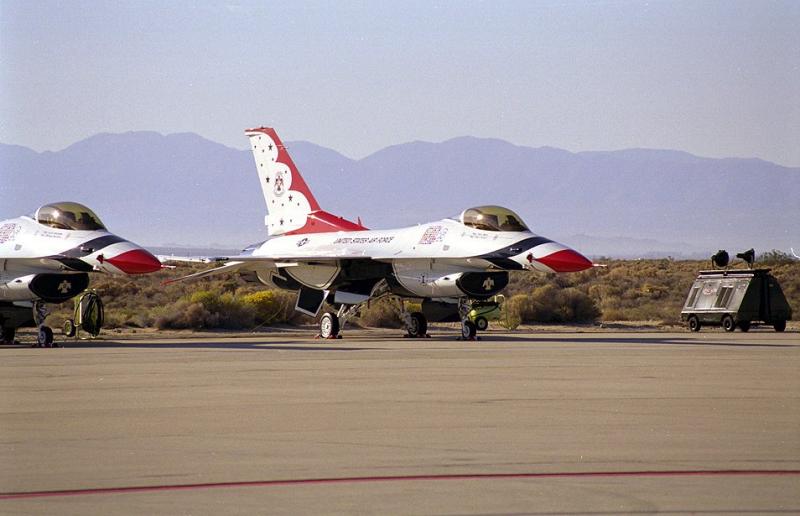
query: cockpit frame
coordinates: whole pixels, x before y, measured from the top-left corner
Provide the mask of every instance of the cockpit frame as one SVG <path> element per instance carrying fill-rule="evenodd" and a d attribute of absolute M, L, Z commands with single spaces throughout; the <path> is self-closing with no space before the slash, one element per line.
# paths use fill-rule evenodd
<path fill-rule="evenodd" d="M 39 223 L 57 229 L 83 231 L 106 230 L 106 228 L 97 215 L 89 208 L 79 203 L 73 202 L 57 202 L 42 206 L 35 212 L 34 219 Z"/>
<path fill-rule="evenodd" d="M 488 231 L 494 231 L 521 232 L 529 230 L 520 217 L 514 212 L 506 208 L 499 206 L 480 206 L 465 210 L 460 214 L 459 221 L 464 225 L 476 229 Z"/>

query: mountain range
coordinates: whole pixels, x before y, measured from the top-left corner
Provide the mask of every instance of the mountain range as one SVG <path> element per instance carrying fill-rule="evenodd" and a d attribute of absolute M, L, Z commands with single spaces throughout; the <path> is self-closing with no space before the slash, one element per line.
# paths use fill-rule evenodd
<path fill-rule="evenodd" d="M 416 224 L 456 215 L 468 207 L 495 203 L 516 210 L 535 232 L 573 246 L 590 256 L 641 257 L 649 256 L 704 257 L 721 248 L 737 252 L 754 246 L 760 250 L 800 248 L 800 168 L 785 167 L 759 159 L 705 158 L 674 150 L 634 149 L 575 153 L 551 147 L 528 148 L 497 139 L 461 137 L 438 143 L 417 141 L 388 147 L 356 161 L 333 150 L 305 141 L 287 142 L 286 146 L 323 209 L 354 220 L 359 216 L 369 228 L 385 228 Z M 98 134 L 56 152 L 37 152 L 21 146 L 0 144 L 0 220 L 32 212 L 40 205 L 59 200 L 74 200 L 92 207 L 111 230 L 144 245 L 171 248 L 238 248 L 266 237 L 263 221 L 265 207 L 250 151 L 231 148 L 190 133 L 164 135 L 141 131 L 118 134 Z"/>

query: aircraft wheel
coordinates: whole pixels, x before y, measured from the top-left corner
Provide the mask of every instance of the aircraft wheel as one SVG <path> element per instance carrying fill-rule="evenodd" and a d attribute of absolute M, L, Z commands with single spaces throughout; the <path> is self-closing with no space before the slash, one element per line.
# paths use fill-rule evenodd
<path fill-rule="evenodd" d="M 37 345 L 40 347 L 53 347 L 53 333 L 51 328 L 47 326 L 40 326 L 37 337 Z"/>
<path fill-rule="evenodd" d="M 461 331 L 463 340 L 474 340 L 477 332 L 477 328 L 475 324 L 468 320 L 462 321 Z"/>
<path fill-rule="evenodd" d="M 691 315 L 688 319 L 688 327 L 690 331 L 695 332 L 699 332 L 701 328 L 701 324 L 698 317 L 695 315 Z"/>
<path fill-rule="evenodd" d="M 2 334 L 0 337 L 0 342 L 4 344 L 13 344 L 16 334 L 16 328 L 10 327 L 1 327 Z"/>
<path fill-rule="evenodd" d="M 774 322 L 773 326 L 776 332 L 781 332 L 785 331 L 786 325 L 786 320 L 779 320 Z"/>
<path fill-rule="evenodd" d="M 484 317 L 478 317 L 475 319 L 475 323 L 477 330 L 484 331 L 487 329 L 489 324 L 487 319 Z"/>
<path fill-rule="evenodd" d="M 66 319 L 63 326 L 63 334 L 67 337 L 74 337 L 76 333 L 76 328 L 73 319 Z"/>
<path fill-rule="evenodd" d="M 725 315 L 722 319 L 722 325 L 723 329 L 727 332 L 732 332 L 735 330 L 736 326 L 735 322 L 731 316 L 729 315 Z"/>
<path fill-rule="evenodd" d="M 424 315 L 420 312 L 412 312 L 410 315 L 411 323 L 407 330 L 408 336 L 415 338 L 424 337 L 427 333 L 427 321 Z"/>
<path fill-rule="evenodd" d="M 326 339 L 337 338 L 340 329 L 339 320 L 336 314 L 329 312 L 325 312 L 320 321 L 320 337 Z"/>
<path fill-rule="evenodd" d="M 751 322 L 749 321 L 740 321 L 739 323 L 739 327 L 742 332 L 748 332 L 751 326 Z"/>

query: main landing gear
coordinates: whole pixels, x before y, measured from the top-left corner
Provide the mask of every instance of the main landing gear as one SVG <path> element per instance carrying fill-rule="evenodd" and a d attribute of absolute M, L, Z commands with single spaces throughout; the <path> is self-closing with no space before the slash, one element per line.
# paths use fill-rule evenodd
<path fill-rule="evenodd" d="M 328 311 L 324 313 L 320 320 L 319 327 L 320 329 L 319 338 L 328 339 L 337 339 L 341 338 L 340 331 L 352 317 L 357 316 L 360 310 L 361 304 L 354 305 L 341 305 L 336 313 Z"/>
<path fill-rule="evenodd" d="M 336 313 L 329 311 L 324 313 L 321 318 L 319 324 L 319 333 L 318 338 L 329 339 L 336 339 L 341 338 L 340 332 L 350 319 L 358 315 L 361 307 L 364 303 L 353 305 L 341 305 Z M 402 298 L 397 298 L 400 305 L 400 317 L 403 325 L 406 331 L 404 337 L 413 338 L 423 338 L 430 337 L 427 332 L 427 318 L 420 312 L 407 312 L 405 308 Z"/>
<path fill-rule="evenodd" d="M 430 336 L 427 332 L 427 320 L 425 316 L 421 311 L 409 312 L 405 309 L 405 305 L 402 298 L 397 298 L 400 305 L 400 316 L 402 324 L 406 331 L 405 338 L 429 338 Z"/>
<path fill-rule="evenodd" d="M 341 338 L 340 332 L 351 318 L 357 316 L 363 303 L 353 305 L 340 305 L 338 312 L 327 311 L 320 317 L 318 338 L 329 339 L 337 339 Z M 429 338 L 427 317 L 421 312 L 407 312 L 402 298 L 396 298 L 400 305 L 400 317 L 406 333 L 403 337 L 412 338 Z M 461 324 L 461 332 L 460 339 L 470 341 L 479 340 L 477 334 L 479 327 L 468 317 L 472 307 L 468 298 L 460 298 L 458 302 L 458 313 Z M 489 325 L 485 324 L 479 329 L 484 329 Z"/>

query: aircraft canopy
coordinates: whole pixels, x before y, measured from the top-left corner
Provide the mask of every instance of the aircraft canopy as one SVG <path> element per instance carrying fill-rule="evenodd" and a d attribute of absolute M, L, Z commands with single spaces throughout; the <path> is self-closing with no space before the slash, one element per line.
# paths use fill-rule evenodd
<path fill-rule="evenodd" d="M 59 229 L 74 230 L 105 230 L 106 228 L 94 212 L 85 206 L 81 204 L 73 202 L 59 202 L 41 206 L 36 212 L 35 217 L 38 223 Z"/>
<path fill-rule="evenodd" d="M 468 209 L 463 212 L 460 217 L 460 222 L 466 226 L 481 230 L 494 231 L 511 231 L 516 232 L 527 231 L 528 229 L 519 216 L 509 209 L 498 206 L 482 206 Z"/>

